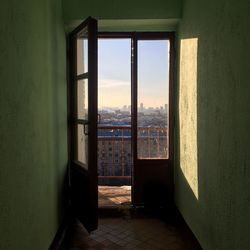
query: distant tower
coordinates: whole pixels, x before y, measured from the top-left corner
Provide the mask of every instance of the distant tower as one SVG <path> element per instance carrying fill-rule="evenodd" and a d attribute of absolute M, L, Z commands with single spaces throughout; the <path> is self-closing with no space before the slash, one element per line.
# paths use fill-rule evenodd
<path fill-rule="evenodd" d="M 143 103 L 140 103 L 140 106 L 139 111 L 142 112 L 144 111 Z"/>
<path fill-rule="evenodd" d="M 167 114 L 168 110 L 168 105 L 167 104 L 163 105 L 165 106 L 165 111 Z"/>

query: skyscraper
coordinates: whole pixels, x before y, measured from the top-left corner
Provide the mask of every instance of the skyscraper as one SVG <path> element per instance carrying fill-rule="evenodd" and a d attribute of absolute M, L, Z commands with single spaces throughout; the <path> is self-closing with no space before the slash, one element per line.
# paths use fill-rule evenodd
<path fill-rule="evenodd" d="M 143 112 L 144 110 L 143 103 L 140 103 L 140 105 L 139 112 Z"/>

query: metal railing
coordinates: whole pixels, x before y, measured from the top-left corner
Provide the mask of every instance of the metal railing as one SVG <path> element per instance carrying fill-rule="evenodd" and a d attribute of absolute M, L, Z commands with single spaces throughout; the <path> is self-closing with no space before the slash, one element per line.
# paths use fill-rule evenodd
<path fill-rule="evenodd" d="M 167 159 L 168 157 L 168 130 L 167 128 L 157 127 L 139 127 L 137 131 L 137 155 L 138 159 Z"/>
<path fill-rule="evenodd" d="M 111 181 L 115 182 L 119 182 L 126 183 L 130 181 L 131 175 L 132 160 L 131 143 L 131 126 L 98 126 L 98 168 L 99 182 L 106 183 Z M 138 158 L 147 159 L 164 159 L 168 157 L 167 136 L 167 128 L 151 127 L 139 127 L 138 130 Z"/>

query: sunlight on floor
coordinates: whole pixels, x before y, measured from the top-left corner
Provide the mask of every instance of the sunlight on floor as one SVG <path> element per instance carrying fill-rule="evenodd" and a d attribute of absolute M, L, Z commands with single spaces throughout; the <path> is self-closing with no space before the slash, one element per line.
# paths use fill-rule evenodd
<path fill-rule="evenodd" d="M 130 205 L 131 203 L 131 186 L 98 186 L 98 206 L 101 207 L 126 205 Z"/>

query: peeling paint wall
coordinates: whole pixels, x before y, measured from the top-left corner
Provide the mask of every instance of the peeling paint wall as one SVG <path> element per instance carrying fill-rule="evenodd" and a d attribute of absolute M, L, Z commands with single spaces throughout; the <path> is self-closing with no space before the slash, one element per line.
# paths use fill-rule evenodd
<path fill-rule="evenodd" d="M 48 249 L 49 245 L 54 237 L 62 218 L 62 192 L 67 160 L 67 131 L 65 53 L 65 39 L 61 15 L 61 4 L 59 0 L 39 0 L 35 1 L 27 0 L 22 1 L 12 0 L 2 2 L 0 10 L 0 94 L 0 249 L 11 250 Z"/>
<path fill-rule="evenodd" d="M 180 24 L 178 33 L 179 39 L 178 80 L 176 104 L 177 108 L 175 179 L 176 193 L 176 203 L 182 214 L 204 249 L 248 249 L 250 244 L 250 156 L 249 146 L 250 138 L 250 72 L 249 68 L 250 54 L 250 1 L 246 0 L 235 1 L 229 0 L 211 1 L 185 0 L 183 8 L 183 18 Z M 192 41 L 197 40 L 197 53 Z"/>

